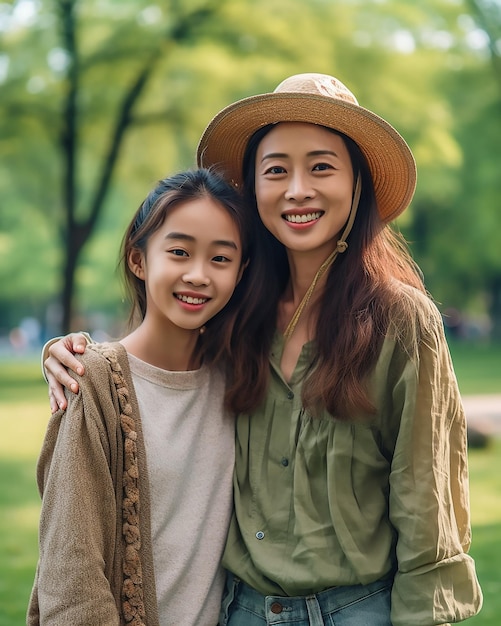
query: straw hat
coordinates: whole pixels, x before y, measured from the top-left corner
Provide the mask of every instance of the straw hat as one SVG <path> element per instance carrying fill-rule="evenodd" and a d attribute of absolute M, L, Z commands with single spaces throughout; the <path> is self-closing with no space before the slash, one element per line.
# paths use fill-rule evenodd
<path fill-rule="evenodd" d="M 360 106 L 351 91 L 336 78 L 322 74 L 308 73 L 293 76 L 286 79 L 271 93 L 252 96 L 238 101 L 226 107 L 215 116 L 204 131 L 197 148 L 197 161 L 200 166 L 218 165 L 223 173 L 235 186 L 240 187 L 242 183 L 242 162 L 247 143 L 255 131 L 268 124 L 283 122 L 306 122 L 320 125 L 340 131 L 354 140 L 358 145 L 366 158 L 372 175 L 379 212 L 383 221 L 388 222 L 404 211 L 411 201 L 416 185 L 416 167 L 412 153 L 406 142 L 390 124 L 372 112 Z"/>

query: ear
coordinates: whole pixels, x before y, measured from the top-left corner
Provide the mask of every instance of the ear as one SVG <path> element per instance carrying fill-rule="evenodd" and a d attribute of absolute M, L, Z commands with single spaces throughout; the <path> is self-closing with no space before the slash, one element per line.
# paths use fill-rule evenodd
<path fill-rule="evenodd" d="M 241 265 L 237 278 L 236 285 L 234 286 L 238 285 L 238 284 L 242 278 L 243 275 L 245 270 L 248 266 L 250 262 L 250 259 L 248 259 L 245 263 Z"/>
<path fill-rule="evenodd" d="M 143 254 L 138 248 L 135 248 L 129 252 L 128 263 L 129 268 L 133 274 L 141 280 L 145 280 L 145 262 Z"/>

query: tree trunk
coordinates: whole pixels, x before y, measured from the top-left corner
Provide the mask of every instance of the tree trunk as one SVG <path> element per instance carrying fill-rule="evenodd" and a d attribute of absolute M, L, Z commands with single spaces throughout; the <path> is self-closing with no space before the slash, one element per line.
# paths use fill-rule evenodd
<path fill-rule="evenodd" d="M 81 251 L 92 235 L 103 207 L 106 195 L 109 189 L 126 133 L 133 124 L 133 110 L 143 92 L 160 57 L 160 50 L 155 50 L 143 64 L 134 78 L 128 90 L 124 93 L 110 136 L 109 146 L 103 157 L 99 176 L 85 218 L 77 220 L 76 211 L 78 200 L 78 173 L 79 121 L 78 98 L 80 90 L 81 66 L 77 42 L 77 0 L 59 0 L 58 6 L 61 22 L 62 40 L 69 59 L 66 81 L 66 88 L 59 145 L 63 165 L 62 180 L 62 194 L 65 219 L 64 226 L 60 234 L 65 254 L 61 296 L 62 313 L 61 332 L 65 334 L 72 330 L 73 300 L 75 289 L 75 275 Z M 215 7 L 203 7 L 184 17 L 170 33 L 167 42 L 189 40 L 191 30 L 208 19 L 216 11 Z"/>
<path fill-rule="evenodd" d="M 64 206 L 65 222 L 65 227 L 62 232 L 63 246 L 65 253 L 64 260 L 63 281 L 61 297 L 62 313 L 61 332 L 65 334 L 70 331 L 72 312 L 72 303 L 76 265 L 80 249 L 73 238 L 76 227 L 75 220 L 78 125 L 77 97 L 79 85 L 79 63 L 76 39 L 76 27 L 75 4 L 74 0 L 61 0 L 58 7 L 61 17 L 62 38 L 69 57 L 69 65 L 66 83 L 66 96 L 64 102 L 60 140 L 62 163 L 62 197 Z"/>
<path fill-rule="evenodd" d="M 65 248 L 65 262 L 63 274 L 63 283 L 61 293 L 62 316 L 61 325 L 61 333 L 66 334 L 74 329 L 72 328 L 73 306 L 73 300 L 75 281 L 75 275 L 79 253 L 70 236 L 68 235 Z"/>

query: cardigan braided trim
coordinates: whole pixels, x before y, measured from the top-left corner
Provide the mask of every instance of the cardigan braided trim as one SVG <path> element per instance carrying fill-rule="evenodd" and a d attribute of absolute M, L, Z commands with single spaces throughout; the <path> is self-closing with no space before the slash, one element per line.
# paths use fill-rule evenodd
<path fill-rule="evenodd" d="M 123 488 L 122 503 L 122 535 L 125 542 L 125 554 L 122 566 L 123 577 L 122 592 L 122 609 L 125 622 L 134 626 L 145 626 L 145 612 L 143 586 L 143 577 L 140 554 L 141 542 L 141 536 L 139 522 L 140 506 L 138 460 L 137 455 L 137 432 L 130 401 L 130 394 L 115 349 L 107 344 L 94 345 L 88 346 L 99 353 L 108 361 L 119 400 L 120 412 L 119 420 L 122 433 L 124 448 L 124 463 L 122 481 Z"/>

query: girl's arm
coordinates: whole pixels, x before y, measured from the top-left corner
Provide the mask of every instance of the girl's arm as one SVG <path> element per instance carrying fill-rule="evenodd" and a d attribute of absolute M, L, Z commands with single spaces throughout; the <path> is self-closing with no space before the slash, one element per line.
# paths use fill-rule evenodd
<path fill-rule="evenodd" d="M 50 412 L 54 413 L 59 409 L 66 409 L 67 405 L 64 388 L 77 394 L 79 387 L 77 381 L 71 377 L 66 368 L 72 369 L 80 375 L 84 374 L 83 364 L 75 358 L 73 354 L 83 354 L 87 344 L 93 342 L 87 333 L 73 333 L 60 338 L 53 339 L 46 343 L 42 350 L 42 370 L 49 387 Z"/>
<path fill-rule="evenodd" d="M 30 609 L 30 624 L 42 623 L 48 626 L 102 624 L 119 625 L 119 616 L 113 588 L 114 584 L 118 518 L 113 460 L 114 452 L 118 447 L 116 425 L 113 418 L 106 421 L 92 384 L 87 381 L 80 394 L 69 396 L 68 409 L 64 414 L 61 410 L 51 417 L 37 467 L 37 478 L 42 501 L 39 535 L 39 560 Z M 93 362 L 87 376 L 96 380 L 106 380 L 108 373 Z M 107 413 L 113 414 L 111 397 L 108 408 Z"/>

